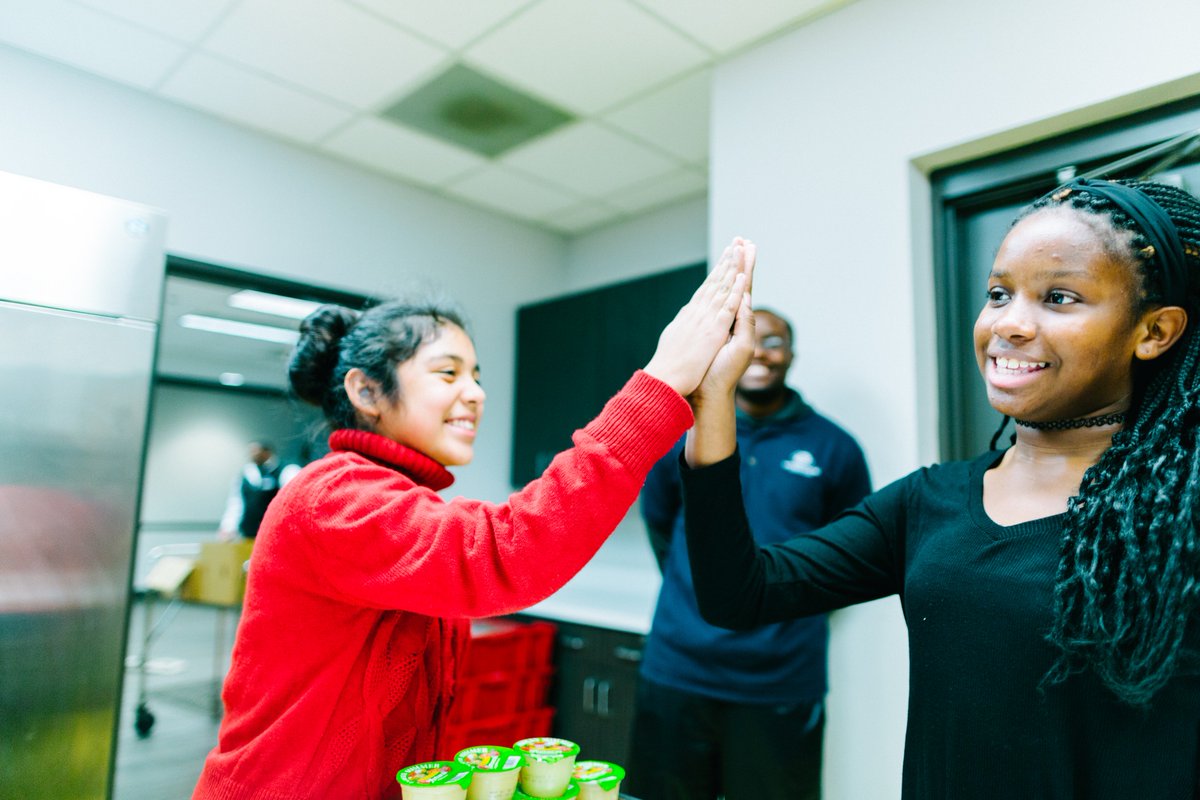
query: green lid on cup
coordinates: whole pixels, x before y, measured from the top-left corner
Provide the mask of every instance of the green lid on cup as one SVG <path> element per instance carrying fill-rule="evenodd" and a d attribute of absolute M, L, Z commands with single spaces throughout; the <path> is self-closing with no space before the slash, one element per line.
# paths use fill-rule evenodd
<path fill-rule="evenodd" d="M 575 800 L 580 795 L 580 786 L 573 780 L 571 780 L 562 794 L 550 800 Z M 513 800 L 547 800 L 526 793 L 519 788 L 514 793 Z"/>
<path fill-rule="evenodd" d="M 420 787 L 439 786 L 455 784 L 465 788 L 470 782 L 472 770 L 469 766 L 451 761 L 432 761 L 407 766 L 398 772 L 396 778 L 401 785 Z"/>
<path fill-rule="evenodd" d="M 519 740 L 513 745 L 514 749 L 521 752 L 528 762 L 554 763 L 568 757 L 577 756 L 580 751 L 579 745 L 568 740 L 549 737 L 536 737 Z"/>
<path fill-rule="evenodd" d="M 467 765 L 477 771 L 486 772 L 505 772 L 517 769 L 524 765 L 526 759 L 522 754 L 511 748 L 497 746 L 483 745 L 470 747 L 464 749 L 455 754 L 454 760 L 459 763 Z"/>
<path fill-rule="evenodd" d="M 580 783 L 594 784 L 607 791 L 616 787 L 625 776 L 625 771 L 621 766 L 607 762 L 590 760 L 575 763 L 573 771 L 574 780 Z"/>

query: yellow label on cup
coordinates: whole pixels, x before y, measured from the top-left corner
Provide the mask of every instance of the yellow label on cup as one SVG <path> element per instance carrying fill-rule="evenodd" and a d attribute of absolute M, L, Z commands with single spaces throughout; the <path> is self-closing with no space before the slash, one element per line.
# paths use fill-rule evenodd
<path fill-rule="evenodd" d="M 478 771 L 510 771 L 520 768 L 525 762 L 524 756 L 512 748 L 493 746 L 474 746 L 459 751 L 454 757 L 455 761 L 469 766 Z"/>
<path fill-rule="evenodd" d="M 434 761 L 411 765 L 400 770 L 395 777 L 402 786 L 424 787 L 448 785 L 452 784 L 465 787 L 469 784 L 472 771 L 469 766 L 449 761 Z"/>

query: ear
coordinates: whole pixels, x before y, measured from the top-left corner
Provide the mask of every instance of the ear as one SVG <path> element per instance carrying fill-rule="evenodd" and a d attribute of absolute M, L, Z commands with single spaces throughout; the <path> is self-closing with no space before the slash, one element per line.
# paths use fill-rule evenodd
<path fill-rule="evenodd" d="M 377 420 L 382 411 L 378 408 L 379 388 L 377 383 L 366 375 L 360 368 L 355 367 L 349 370 L 344 379 L 344 388 L 350 402 L 360 414 L 371 420 Z"/>
<path fill-rule="evenodd" d="M 1164 306 L 1146 313 L 1141 321 L 1140 338 L 1136 345 L 1135 357 L 1140 360 L 1153 360 L 1165 353 L 1177 342 L 1184 332 L 1188 322 L 1187 313 L 1183 308 L 1176 306 Z"/>

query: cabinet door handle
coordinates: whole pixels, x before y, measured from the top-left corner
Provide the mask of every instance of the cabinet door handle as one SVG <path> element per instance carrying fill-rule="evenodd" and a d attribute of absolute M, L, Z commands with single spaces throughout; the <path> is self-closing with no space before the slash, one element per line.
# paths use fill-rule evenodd
<path fill-rule="evenodd" d="M 584 678 L 582 686 L 582 707 L 585 712 L 592 713 L 595 711 L 596 690 L 596 679 L 592 677 Z"/>
<path fill-rule="evenodd" d="M 596 711 L 599 717 L 610 717 L 609 700 L 611 685 L 609 681 L 605 680 L 598 682 L 596 689 Z"/>
<path fill-rule="evenodd" d="M 642 650 L 624 646 L 617 646 L 613 648 L 613 655 L 616 659 L 629 662 L 638 663 L 642 660 Z"/>

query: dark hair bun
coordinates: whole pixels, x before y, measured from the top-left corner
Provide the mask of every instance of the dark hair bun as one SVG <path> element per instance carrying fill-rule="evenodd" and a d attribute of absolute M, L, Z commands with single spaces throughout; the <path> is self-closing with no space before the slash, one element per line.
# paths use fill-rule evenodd
<path fill-rule="evenodd" d="M 300 326 L 300 336 L 293 352 L 289 366 L 289 379 L 295 394 L 304 401 L 322 408 L 330 388 L 330 383 L 339 358 L 341 340 L 357 321 L 360 316 L 358 312 L 336 305 L 323 305 L 303 320 Z"/>

